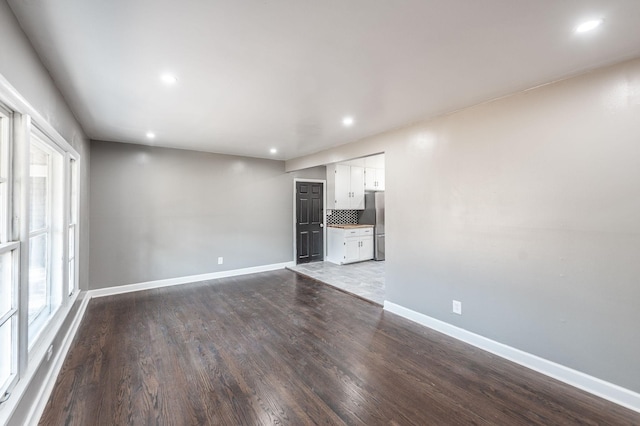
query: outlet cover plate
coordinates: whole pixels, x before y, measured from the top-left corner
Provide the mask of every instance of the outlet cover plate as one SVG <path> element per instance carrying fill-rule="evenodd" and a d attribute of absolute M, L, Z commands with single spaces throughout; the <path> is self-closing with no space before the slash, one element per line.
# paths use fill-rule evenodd
<path fill-rule="evenodd" d="M 454 300 L 453 299 L 452 308 L 453 313 L 460 315 L 462 315 L 462 305 L 460 301 Z"/>

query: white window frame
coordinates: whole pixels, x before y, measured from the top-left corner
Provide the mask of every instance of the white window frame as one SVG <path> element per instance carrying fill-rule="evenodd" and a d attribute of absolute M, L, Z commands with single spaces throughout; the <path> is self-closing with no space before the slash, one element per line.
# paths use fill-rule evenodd
<path fill-rule="evenodd" d="M 80 174 L 83 160 L 79 154 L 33 106 L 0 74 L 0 112 L 7 111 L 4 116 L 9 118 L 11 134 L 2 154 L 2 161 L 7 161 L 9 166 L 7 175 L 0 175 L 0 186 L 4 186 L 0 200 L 0 253 L 13 252 L 14 298 L 11 313 L 14 335 L 11 376 L 5 384 L 0 384 L 0 425 L 8 421 L 47 356 L 47 351 L 80 296 L 79 264 L 81 231 L 80 226 Z M 56 279 L 60 280 L 59 306 L 39 333 L 38 337 L 29 346 L 28 337 L 29 229 L 29 148 L 34 134 L 47 141 L 48 145 L 62 155 L 54 160 L 62 165 L 60 171 L 56 176 L 56 188 L 59 205 L 56 206 L 56 214 L 60 219 L 55 229 L 60 247 L 52 261 L 57 262 Z M 74 291 L 69 296 L 69 226 L 71 222 L 70 189 L 70 158 L 75 159 L 76 175 L 76 191 L 75 252 L 72 259 L 75 263 Z M 0 321 L 6 322 L 8 313 L 1 313 Z"/>
<path fill-rule="evenodd" d="M 11 253 L 11 302 L 9 311 L 4 314 L 0 312 L 0 327 L 11 321 L 11 328 L 10 373 L 5 382 L 0 382 L 0 402 L 12 390 L 19 378 L 19 364 L 18 360 L 19 346 L 19 337 L 18 333 L 19 315 L 20 253 L 20 243 L 12 240 L 12 228 L 11 224 L 12 208 L 12 141 L 13 113 L 0 103 L 0 185 L 3 185 L 0 189 L 0 256 Z"/>
<path fill-rule="evenodd" d="M 50 310 L 46 316 L 39 320 L 41 324 L 36 321 L 27 324 L 27 330 L 35 323 L 37 330 L 33 336 L 27 331 L 29 359 L 33 358 L 34 349 L 42 345 L 42 337 L 52 331 L 52 325 L 59 316 L 60 308 L 65 305 L 65 299 L 68 277 L 67 265 L 68 237 L 65 225 L 68 221 L 69 210 L 68 206 L 70 195 L 66 184 L 68 180 L 67 153 L 47 134 L 42 131 L 38 125 L 32 125 L 28 144 L 28 151 L 33 143 L 50 154 L 50 161 L 48 197 L 50 201 L 48 207 L 48 214 L 51 219 L 48 228 L 48 282 L 48 306 Z M 31 232 L 27 227 L 25 247 L 29 247 L 31 238 L 38 235 L 42 230 Z M 62 192 L 62 199 L 54 199 L 54 187 L 57 179 L 62 179 L 58 189 Z M 55 170 L 55 165 L 51 163 L 57 160 L 62 166 L 62 170 Z M 26 156 L 27 168 L 25 176 L 30 176 L 29 162 L 30 158 Z M 23 215 L 29 223 L 29 206 L 28 205 Z M 52 283 L 54 271 L 57 275 L 59 283 Z M 62 207 L 60 213 L 61 217 L 55 217 L 54 209 L 59 211 Z M 25 291 L 28 295 L 28 271 Z M 29 261 L 27 252 L 27 270 L 29 269 Z M 51 261 L 56 258 L 60 265 Z M 62 156 L 54 160 L 55 154 Z M 53 300 L 61 302 L 53 305 Z M 30 187 L 27 187 L 27 196 Z M 55 272 L 53 268 L 59 268 Z"/>
<path fill-rule="evenodd" d="M 78 275 L 79 275 L 78 253 L 79 237 L 79 186 L 79 162 L 75 156 L 67 153 L 67 157 L 65 161 L 68 178 L 65 187 L 67 188 L 68 198 L 67 208 L 69 209 L 65 216 L 68 218 L 66 253 L 67 265 L 67 294 L 70 298 L 78 291 L 79 287 Z M 73 235 L 73 252 L 69 251 L 71 244 L 71 235 Z M 73 268 L 73 274 L 70 273 Z M 75 197 L 72 196 L 75 192 Z"/>
<path fill-rule="evenodd" d="M 17 242 L 10 242 L 8 243 L 0 244 L 0 256 L 9 253 L 12 255 L 12 280 L 11 284 L 12 288 L 12 295 L 11 308 L 4 316 L 0 317 L 0 327 L 7 322 L 11 321 L 11 350 L 10 375 L 5 383 L 0 383 L 0 401 L 2 397 L 14 387 L 19 377 L 18 362 L 18 326 L 19 316 L 18 303 L 20 244 Z"/>
<path fill-rule="evenodd" d="M 53 245 L 54 241 L 53 228 L 53 186 L 54 174 L 53 156 L 55 152 L 50 145 L 39 135 L 33 134 L 29 145 L 30 153 L 33 145 L 47 154 L 46 176 L 47 182 L 46 193 L 45 220 L 44 227 L 33 230 L 29 230 L 28 241 L 29 249 L 33 239 L 43 236 L 46 236 L 45 274 L 46 298 L 44 307 L 32 318 L 28 318 L 29 336 L 29 343 L 31 347 L 36 340 L 41 331 L 49 320 L 55 313 L 56 308 L 52 304 L 54 288 L 52 273 Z M 32 329 L 36 330 L 33 336 L 30 334 Z M 31 166 L 30 164 L 29 173 L 31 179 Z"/>
<path fill-rule="evenodd" d="M 11 140 L 13 135 L 12 128 L 13 113 L 5 108 L 0 103 L 0 120 L 1 124 L 0 129 L 0 184 L 6 184 L 4 194 L 0 191 L 0 243 L 4 243 L 11 240 L 11 219 L 12 205 L 11 201 L 12 197 L 11 188 L 12 186 L 10 181 L 12 174 L 11 168 L 12 148 Z M 3 170 L 6 176 L 1 175 Z"/>

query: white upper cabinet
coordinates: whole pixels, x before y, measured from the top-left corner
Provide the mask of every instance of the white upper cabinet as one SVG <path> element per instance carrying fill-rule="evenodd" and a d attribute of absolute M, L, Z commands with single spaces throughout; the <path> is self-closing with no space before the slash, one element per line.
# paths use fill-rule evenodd
<path fill-rule="evenodd" d="M 384 191 L 384 177 L 385 173 L 384 169 L 375 168 L 371 167 L 365 167 L 365 190 L 372 191 Z"/>
<path fill-rule="evenodd" d="M 372 191 L 385 191 L 385 154 L 379 154 L 361 159 L 365 168 L 365 190 Z"/>
<path fill-rule="evenodd" d="M 364 191 L 383 191 L 385 187 L 384 154 L 350 160 L 342 163 L 327 165 L 327 208 L 339 210 L 362 210 L 365 208 L 364 199 Z"/>
<path fill-rule="evenodd" d="M 360 210 L 364 209 L 364 168 L 359 166 L 353 166 L 342 164 L 333 164 L 327 166 L 327 208 L 332 209 L 347 209 Z"/>
<path fill-rule="evenodd" d="M 350 166 L 350 178 L 351 198 L 350 209 L 360 210 L 364 210 L 365 206 L 364 195 L 365 190 L 364 187 L 364 168 L 356 166 Z"/>

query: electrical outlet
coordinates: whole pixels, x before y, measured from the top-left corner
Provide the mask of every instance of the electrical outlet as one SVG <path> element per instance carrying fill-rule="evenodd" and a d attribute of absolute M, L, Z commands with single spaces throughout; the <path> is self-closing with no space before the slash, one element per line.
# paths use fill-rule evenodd
<path fill-rule="evenodd" d="M 221 265 L 223 264 L 223 257 L 218 257 L 218 264 Z"/>
<path fill-rule="evenodd" d="M 53 345 L 50 345 L 48 349 L 46 355 L 46 361 L 49 361 L 51 359 L 53 351 Z"/>
<path fill-rule="evenodd" d="M 462 315 L 462 304 L 460 301 L 454 300 L 453 299 L 452 309 L 453 313 L 460 315 Z"/>

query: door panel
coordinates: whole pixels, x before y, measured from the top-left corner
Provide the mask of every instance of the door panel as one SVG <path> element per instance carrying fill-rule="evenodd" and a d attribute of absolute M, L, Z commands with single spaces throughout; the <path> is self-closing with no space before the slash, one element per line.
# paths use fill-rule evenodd
<path fill-rule="evenodd" d="M 300 199 L 298 202 L 299 206 L 298 207 L 299 212 L 300 210 L 300 215 L 298 219 L 300 224 L 308 224 L 309 222 L 309 218 L 310 208 L 309 204 L 311 200 L 307 199 Z"/>
<path fill-rule="evenodd" d="M 311 255 L 312 259 L 322 258 L 323 246 L 323 236 L 321 231 L 313 231 L 311 234 Z M 323 259 L 318 259 L 321 260 Z"/>
<path fill-rule="evenodd" d="M 311 221 L 314 223 L 322 223 L 323 221 L 322 216 L 323 212 L 322 205 L 322 196 L 321 194 L 320 198 L 313 198 L 311 201 L 312 205 L 310 211 L 311 209 L 311 216 L 312 214 Z"/>
<path fill-rule="evenodd" d="M 324 260 L 324 231 L 323 224 L 324 220 L 323 187 L 323 183 L 307 182 L 296 182 L 296 234 L 297 246 L 296 263 L 304 263 Z"/>
<path fill-rule="evenodd" d="M 307 262 L 310 256 L 309 248 L 310 244 L 309 239 L 309 232 L 304 231 L 299 233 L 298 238 L 298 255 L 299 263 L 305 263 L 305 259 Z"/>

